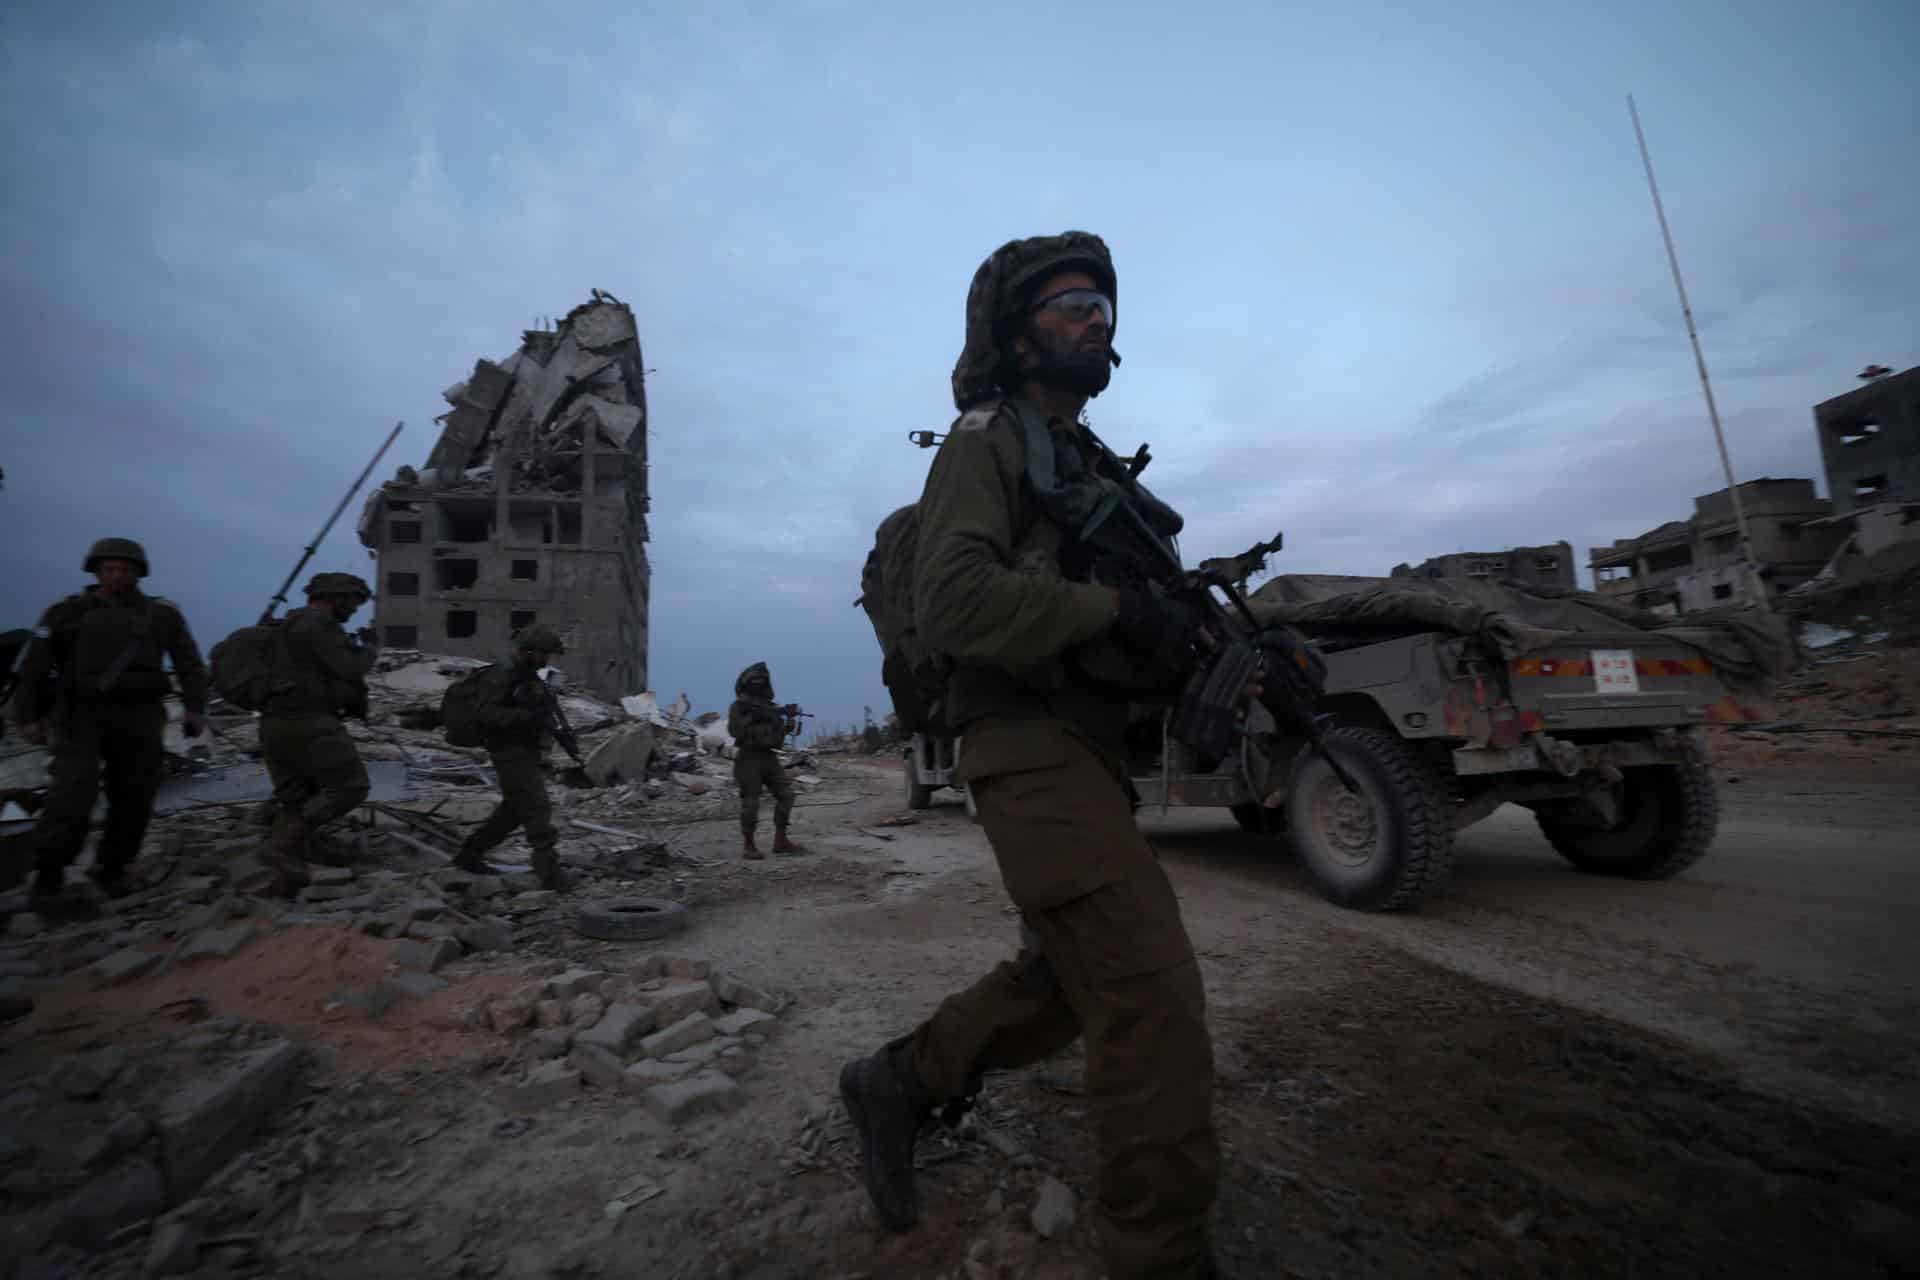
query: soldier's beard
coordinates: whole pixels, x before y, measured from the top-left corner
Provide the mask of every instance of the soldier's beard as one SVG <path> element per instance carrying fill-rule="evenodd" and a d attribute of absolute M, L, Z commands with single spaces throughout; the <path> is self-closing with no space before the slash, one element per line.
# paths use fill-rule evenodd
<path fill-rule="evenodd" d="M 1109 349 L 1104 346 L 1093 348 L 1076 347 L 1037 330 L 1029 330 L 1028 341 L 1036 350 L 1022 374 L 1025 379 L 1037 381 L 1075 395 L 1094 397 L 1106 388 L 1110 380 L 1112 365 Z"/>

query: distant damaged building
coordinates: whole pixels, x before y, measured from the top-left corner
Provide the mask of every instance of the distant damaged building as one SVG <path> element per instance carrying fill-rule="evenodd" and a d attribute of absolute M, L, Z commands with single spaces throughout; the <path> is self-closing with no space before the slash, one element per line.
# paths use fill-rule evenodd
<path fill-rule="evenodd" d="M 379 566 L 375 615 L 384 644 L 463 656 L 502 658 L 513 632 L 536 621 L 557 629 L 568 649 L 560 664 L 577 684 L 609 698 L 647 687 L 649 602 L 647 425 L 642 360 L 633 313 L 625 304 L 597 290 L 554 328 L 525 331 L 520 349 L 503 361 L 478 360 L 469 379 L 446 390 L 441 435 L 423 469 L 406 466 L 368 498 L 359 526 L 360 541 L 376 553 Z"/>
<path fill-rule="evenodd" d="M 1534 586 L 1574 589 L 1577 585 L 1572 548 L 1567 541 L 1553 544 L 1517 547 L 1501 551 L 1452 553 L 1431 558 L 1416 566 L 1403 563 L 1395 566 L 1388 576 L 1396 578 L 1486 578 Z"/>

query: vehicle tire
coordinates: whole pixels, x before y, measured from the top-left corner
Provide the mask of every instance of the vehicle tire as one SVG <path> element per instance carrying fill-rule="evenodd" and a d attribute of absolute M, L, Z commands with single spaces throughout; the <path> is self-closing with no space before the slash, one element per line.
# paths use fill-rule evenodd
<path fill-rule="evenodd" d="M 1265 836 L 1276 835 L 1281 829 L 1280 814 L 1275 810 L 1267 808 L 1255 801 L 1245 801 L 1230 806 L 1230 812 L 1242 830 L 1250 834 Z"/>
<path fill-rule="evenodd" d="M 910 750 L 904 758 L 904 768 L 905 796 L 907 807 L 911 810 L 925 810 L 931 806 L 934 789 L 931 785 L 923 785 L 918 780 L 917 761 Z"/>
<path fill-rule="evenodd" d="M 1448 792 L 1437 772 L 1392 732 L 1344 724 L 1325 733 L 1325 745 L 1358 784 L 1359 793 L 1349 793 L 1318 752 L 1303 752 L 1295 764 L 1288 789 L 1287 829 L 1295 851 L 1322 895 L 1340 905 L 1372 911 L 1406 910 L 1444 885 L 1451 869 L 1454 833 Z"/>
<path fill-rule="evenodd" d="M 634 897 L 606 899 L 581 905 L 575 913 L 575 929 L 586 937 L 612 941 L 646 941 L 675 934 L 685 928 L 687 913 L 683 904 L 664 899 Z"/>
<path fill-rule="evenodd" d="M 1704 857 L 1717 832 L 1717 801 L 1710 770 L 1704 762 L 1690 761 L 1682 764 L 1633 767 L 1623 770 L 1624 779 L 1618 788 L 1619 820 L 1611 829 L 1577 822 L 1561 812 L 1544 807 L 1536 814 L 1540 829 L 1554 848 L 1574 866 L 1589 873 L 1639 879 L 1668 879 Z"/>

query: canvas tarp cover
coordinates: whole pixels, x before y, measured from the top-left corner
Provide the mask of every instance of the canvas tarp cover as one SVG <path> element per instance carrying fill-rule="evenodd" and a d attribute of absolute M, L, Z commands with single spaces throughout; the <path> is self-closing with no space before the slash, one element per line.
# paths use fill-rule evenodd
<path fill-rule="evenodd" d="M 1585 633 L 1649 632 L 1705 653 L 1726 682 L 1737 687 L 1762 686 L 1787 674 L 1798 661 L 1797 648 L 1787 624 L 1778 617 L 1746 606 L 1668 618 L 1611 601 L 1593 593 L 1518 585 L 1489 579 L 1390 579 L 1333 575 L 1281 575 L 1264 584 L 1251 598 L 1253 613 L 1262 621 L 1287 622 L 1315 637 L 1389 637 L 1419 630 L 1438 630 L 1478 639 L 1505 658 L 1568 642 Z"/>

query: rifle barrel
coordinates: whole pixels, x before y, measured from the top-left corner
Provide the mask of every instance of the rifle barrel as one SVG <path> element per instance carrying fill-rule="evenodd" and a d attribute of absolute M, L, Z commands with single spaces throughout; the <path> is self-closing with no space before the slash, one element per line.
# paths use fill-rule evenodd
<path fill-rule="evenodd" d="M 270 601 L 260 620 L 264 623 L 270 620 L 277 608 L 287 602 L 287 592 L 316 551 L 348 504 L 359 490 L 404 427 L 404 420 L 397 423 L 311 541 L 305 548 L 301 557 Z"/>

